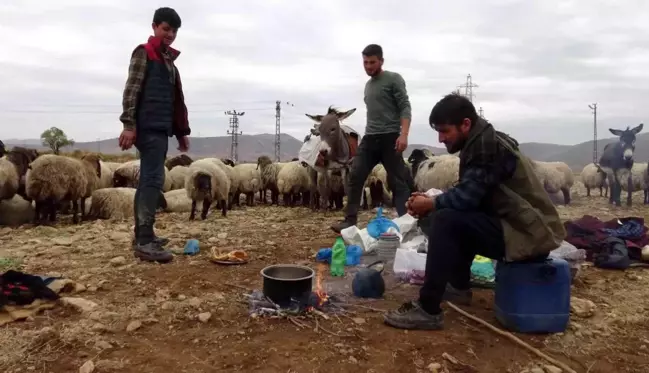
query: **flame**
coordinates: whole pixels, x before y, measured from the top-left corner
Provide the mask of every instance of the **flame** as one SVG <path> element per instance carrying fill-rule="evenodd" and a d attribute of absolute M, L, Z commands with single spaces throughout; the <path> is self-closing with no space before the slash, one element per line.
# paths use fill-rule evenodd
<path fill-rule="evenodd" d="M 316 289 L 315 293 L 318 298 L 318 308 L 324 305 L 328 298 L 328 297 L 322 286 L 322 280 L 327 267 L 323 263 L 319 263 L 318 266 L 316 276 Z"/>

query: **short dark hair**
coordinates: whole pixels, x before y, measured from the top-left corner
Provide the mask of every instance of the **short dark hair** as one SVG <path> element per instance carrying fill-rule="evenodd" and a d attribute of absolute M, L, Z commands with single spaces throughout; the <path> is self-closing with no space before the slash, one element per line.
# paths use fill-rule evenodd
<path fill-rule="evenodd" d="M 470 119 L 472 124 L 478 120 L 478 115 L 474 106 L 468 98 L 458 93 L 452 93 L 443 97 L 440 101 L 436 103 L 431 112 L 429 119 L 429 124 L 434 127 L 436 125 L 460 125 L 463 121 L 466 118 Z"/>
<path fill-rule="evenodd" d="M 181 19 L 177 12 L 173 9 L 168 7 L 161 7 L 154 12 L 153 21 L 154 24 L 159 25 L 164 22 L 168 23 L 172 28 L 177 29 L 181 28 Z"/>
<path fill-rule="evenodd" d="M 362 54 L 367 57 L 375 56 L 380 59 L 383 59 L 383 50 L 381 46 L 377 44 L 369 44 L 363 49 Z"/>

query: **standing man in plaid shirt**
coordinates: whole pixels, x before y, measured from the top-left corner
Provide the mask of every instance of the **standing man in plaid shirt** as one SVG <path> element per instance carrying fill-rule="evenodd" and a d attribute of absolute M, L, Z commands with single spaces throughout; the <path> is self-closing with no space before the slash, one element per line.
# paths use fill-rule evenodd
<path fill-rule="evenodd" d="M 178 150 L 185 153 L 188 149 L 190 131 L 187 112 L 180 77 L 174 62 L 180 52 L 170 47 L 173 42 L 181 25 L 181 19 L 174 9 L 165 7 L 155 10 L 152 26 L 154 35 L 149 37 L 147 43 L 137 46 L 131 55 L 128 77 L 123 96 L 123 112 L 120 118 L 124 128 L 119 138 L 119 143 L 122 150 L 130 149 L 134 144 L 140 154 L 140 178 L 134 201 L 135 235 L 134 255 L 142 260 L 167 263 L 173 259 L 173 255 L 162 248 L 169 242 L 166 238 L 156 237 L 154 233 L 155 214 L 164 181 L 165 172 L 164 165 L 168 148 L 168 137 L 175 136 L 178 141 Z"/>

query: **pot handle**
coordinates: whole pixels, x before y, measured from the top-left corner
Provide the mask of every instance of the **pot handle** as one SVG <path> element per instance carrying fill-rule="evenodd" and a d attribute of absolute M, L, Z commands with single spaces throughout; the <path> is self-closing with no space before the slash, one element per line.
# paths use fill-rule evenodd
<path fill-rule="evenodd" d="M 369 268 L 374 266 L 378 264 L 384 264 L 385 266 L 385 262 L 382 260 L 378 260 L 366 266 L 366 268 Z M 383 267 L 377 272 L 382 273 L 384 269 L 384 267 Z"/>

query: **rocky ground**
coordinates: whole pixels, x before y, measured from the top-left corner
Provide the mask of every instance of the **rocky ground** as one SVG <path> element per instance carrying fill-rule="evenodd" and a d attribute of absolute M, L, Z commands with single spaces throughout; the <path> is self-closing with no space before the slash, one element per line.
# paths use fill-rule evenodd
<path fill-rule="evenodd" d="M 180 257 L 166 266 L 135 261 L 130 250 L 131 222 L 95 221 L 72 226 L 66 218 L 54 227 L 27 227 L 1 229 L 0 272 L 12 267 L 34 274 L 62 275 L 79 283 L 71 297 L 83 298 L 75 303 L 60 306 L 23 321 L 0 327 L 0 371 L 5 372 L 307 372 L 520 372 L 539 373 L 560 371 L 512 342 L 447 308 L 444 332 L 408 332 L 384 326 L 379 310 L 393 308 L 417 294 L 418 287 L 404 284 L 389 291 L 384 300 L 353 307 L 354 313 L 320 320 L 306 319 L 304 329 L 284 319 L 249 318 L 244 296 L 246 289 L 261 289 L 260 269 L 272 263 L 302 263 L 314 265 L 313 256 L 319 248 L 331 246 L 335 237 L 327 227 L 340 213 L 314 214 L 309 209 L 262 206 L 233 210 L 226 219 L 215 213 L 205 221 L 187 222 L 187 214 L 160 214 L 157 233 L 173 239 L 171 245 L 181 247 L 187 239 L 198 238 L 203 250 L 197 257 Z M 575 309 L 568 332 L 554 335 L 518 335 L 527 343 L 572 367 L 577 372 L 601 373 L 620 372 L 647 372 L 649 361 L 649 271 L 635 268 L 624 272 L 606 271 L 586 266 L 573 287 Z M 634 208 L 610 208 L 603 197 L 583 197 L 583 190 L 576 190 L 572 207 L 559 207 L 563 219 L 573 219 L 588 213 L 606 219 L 616 216 L 647 216 L 649 211 L 638 196 Z M 211 247 L 242 248 L 250 254 L 252 261 L 244 266 L 219 266 L 207 261 L 207 249 Z M 493 295 L 489 290 L 477 290 L 473 306 L 464 309 L 498 327 L 492 311 Z M 363 214 L 362 224 L 373 214 Z"/>

